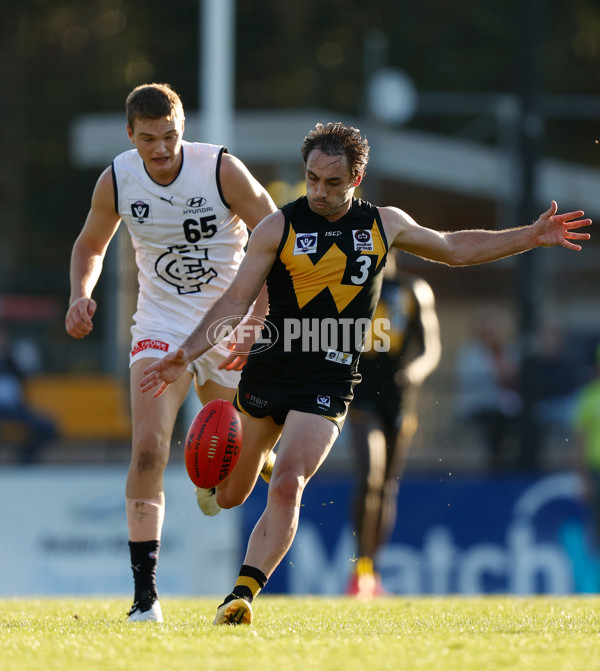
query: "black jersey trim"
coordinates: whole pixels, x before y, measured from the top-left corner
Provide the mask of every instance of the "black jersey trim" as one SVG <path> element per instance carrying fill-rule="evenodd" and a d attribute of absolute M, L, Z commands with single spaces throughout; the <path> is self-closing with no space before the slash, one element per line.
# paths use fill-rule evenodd
<path fill-rule="evenodd" d="M 379 230 L 385 249 L 386 253 L 383 260 L 384 262 L 386 257 L 389 252 L 390 248 L 389 242 L 386 235 L 382 220 L 381 219 L 381 215 L 377 206 L 373 206 L 375 209 L 374 213 L 375 215 L 375 222 Z"/>
<path fill-rule="evenodd" d="M 119 217 L 118 198 L 118 186 L 116 177 L 116 173 L 114 163 L 114 159 L 111 165 L 111 169 L 112 179 L 114 191 L 114 203 L 115 211 Z"/>
<path fill-rule="evenodd" d="M 215 175 L 216 183 L 219 195 L 223 204 L 227 209 L 232 210 L 225 198 L 222 190 L 220 174 L 221 161 L 223 153 L 228 153 L 227 147 L 221 147 L 219 154 L 217 158 L 216 167 L 216 173 Z"/>
<path fill-rule="evenodd" d="M 183 144 L 181 148 L 181 153 L 182 159 L 180 167 L 177 174 L 171 182 L 167 184 L 163 184 L 154 180 L 150 174 L 144 161 L 142 160 L 143 167 L 144 171 L 149 179 L 155 184 L 163 188 L 168 188 L 173 185 L 183 171 L 184 164 L 185 158 L 185 154 Z"/>
<path fill-rule="evenodd" d="M 290 234 L 291 223 L 291 219 L 283 211 L 284 217 L 284 227 L 281 239 L 277 249 L 276 257 L 279 261 L 281 258 L 281 254 L 287 242 L 288 238 Z"/>

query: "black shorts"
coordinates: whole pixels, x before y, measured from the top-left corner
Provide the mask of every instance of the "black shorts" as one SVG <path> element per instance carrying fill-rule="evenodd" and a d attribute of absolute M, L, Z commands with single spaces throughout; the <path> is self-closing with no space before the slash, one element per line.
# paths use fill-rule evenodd
<path fill-rule="evenodd" d="M 276 424 L 283 425 L 288 412 L 292 410 L 318 415 L 330 420 L 341 430 L 345 420 L 349 405 L 353 396 L 352 390 L 353 384 L 349 383 L 346 390 L 342 391 L 338 387 L 333 394 L 333 388 L 328 387 L 327 383 L 301 386 L 291 381 L 279 381 L 251 376 L 242 375 L 234 401 L 234 406 L 241 412 L 256 418 L 271 417 Z"/>

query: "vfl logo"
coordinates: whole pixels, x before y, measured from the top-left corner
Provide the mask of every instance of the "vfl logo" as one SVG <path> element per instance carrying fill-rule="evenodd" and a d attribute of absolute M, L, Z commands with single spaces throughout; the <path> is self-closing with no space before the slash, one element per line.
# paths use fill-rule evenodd
<path fill-rule="evenodd" d="M 317 245 L 318 233 L 313 233 L 296 234 L 293 255 L 314 254 L 317 249 Z"/>
<path fill-rule="evenodd" d="M 320 407 L 329 409 L 330 407 L 330 398 L 329 396 L 321 395 L 317 395 L 317 405 Z"/>
<path fill-rule="evenodd" d="M 207 203 L 206 198 L 202 197 L 191 197 L 193 198 L 189 198 L 186 202 L 186 205 L 191 208 L 197 208 L 201 207 Z"/>
<path fill-rule="evenodd" d="M 150 201 L 137 200 L 130 203 L 131 213 L 134 220 L 135 220 L 139 223 L 147 223 L 150 219 Z"/>
<path fill-rule="evenodd" d="M 346 365 L 351 365 L 353 357 L 352 354 L 338 351 L 329 349 L 325 357 L 327 360 Z"/>
<path fill-rule="evenodd" d="M 155 269 L 158 276 L 166 282 L 176 287 L 179 295 L 200 293 L 203 285 L 207 284 L 219 274 L 208 263 L 208 250 L 192 244 L 171 245 L 165 253 L 158 258 L 155 264 Z"/>
<path fill-rule="evenodd" d="M 354 251 L 373 251 L 373 241 L 371 231 L 362 229 L 362 230 L 353 230 L 354 246 Z"/>

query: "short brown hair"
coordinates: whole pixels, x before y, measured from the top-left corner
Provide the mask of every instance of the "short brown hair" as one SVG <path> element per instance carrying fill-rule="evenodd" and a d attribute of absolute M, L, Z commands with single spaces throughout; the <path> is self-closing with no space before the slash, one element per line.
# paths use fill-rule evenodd
<path fill-rule="evenodd" d="M 345 155 L 349 162 L 352 179 L 364 176 L 369 158 L 369 145 L 367 139 L 362 137 L 358 128 L 346 126 L 340 122 L 330 122 L 325 125 L 318 123 L 315 128 L 305 137 L 300 150 L 306 167 L 308 156 L 313 149 L 318 149 L 331 156 Z"/>
<path fill-rule="evenodd" d="M 179 95 L 167 84 L 152 83 L 135 87 L 126 98 L 126 114 L 127 122 L 133 130 L 134 118 L 147 119 L 174 118 L 179 117 L 184 118 L 183 106 Z"/>

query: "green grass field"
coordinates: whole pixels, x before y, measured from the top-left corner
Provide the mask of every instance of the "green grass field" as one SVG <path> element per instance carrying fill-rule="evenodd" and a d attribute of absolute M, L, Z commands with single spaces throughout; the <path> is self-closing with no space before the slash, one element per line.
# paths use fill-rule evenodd
<path fill-rule="evenodd" d="M 449 597 L 431 598 L 387 597 L 365 603 L 347 598 L 281 597 L 262 595 L 255 603 L 255 622 L 249 627 L 212 626 L 212 620 L 218 600 L 161 598 L 165 624 L 127 623 L 125 617 L 129 604 L 125 599 L 21 598 L 0 600 L 0 670 L 5 671 L 84 671 L 128 669 L 226 671 L 321 671 L 399 669 L 459 671 L 507 669 L 550 671 L 600 671 L 600 597 Z"/>

